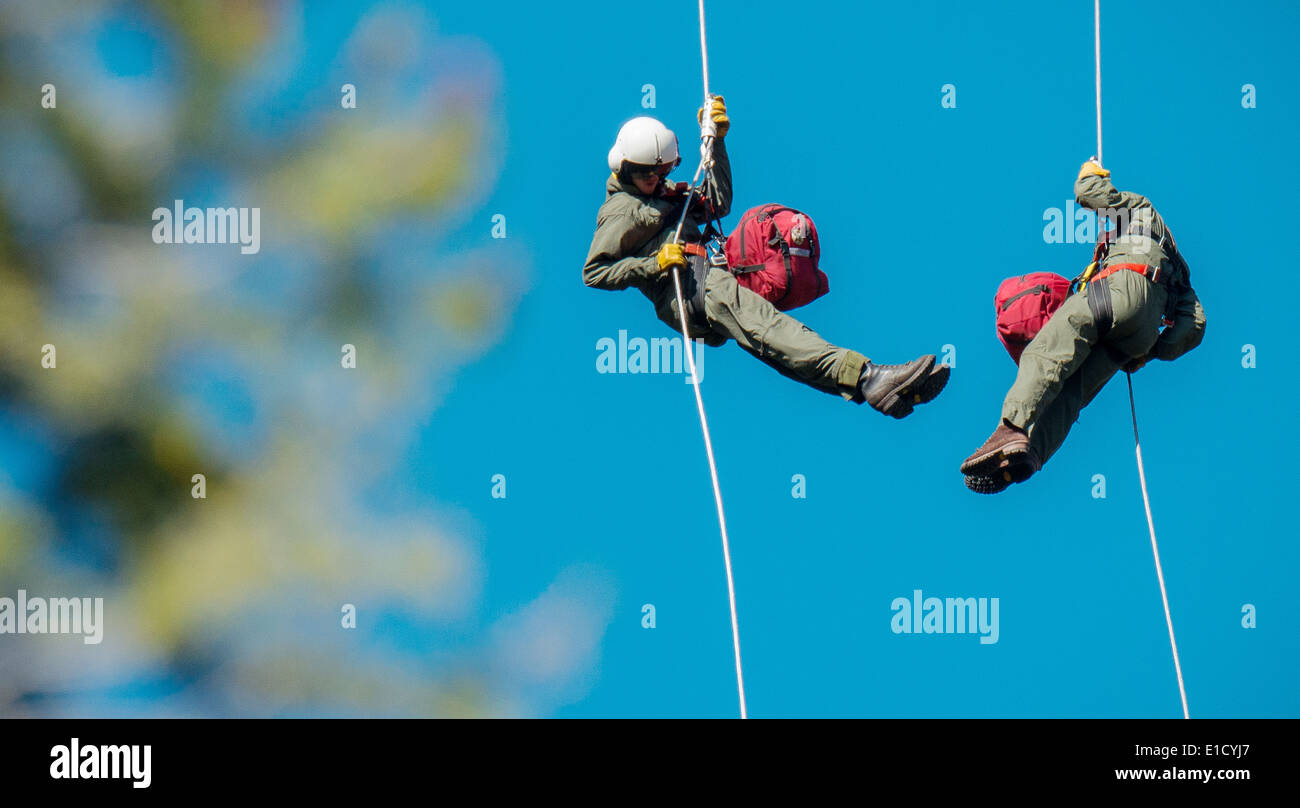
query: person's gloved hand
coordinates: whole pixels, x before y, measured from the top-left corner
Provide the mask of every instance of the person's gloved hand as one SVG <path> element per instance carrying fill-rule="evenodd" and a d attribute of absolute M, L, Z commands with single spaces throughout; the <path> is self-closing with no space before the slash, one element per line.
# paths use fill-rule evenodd
<path fill-rule="evenodd" d="M 1148 356 L 1143 356 L 1139 357 L 1133 358 L 1123 366 L 1123 370 L 1130 374 L 1134 373 L 1141 369 L 1146 364 L 1150 357 Z"/>
<path fill-rule="evenodd" d="M 729 129 L 730 122 L 723 97 L 719 95 L 711 95 L 708 111 L 716 128 L 716 135 L 720 138 L 725 137 Z M 701 107 L 697 116 L 699 123 L 703 126 L 705 108 Z"/>
<path fill-rule="evenodd" d="M 660 248 L 656 255 L 657 262 L 661 271 L 668 272 L 674 267 L 685 267 L 687 263 L 681 243 L 666 242 Z"/>
<path fill-rule="evenodd" d="M 1110 177 L 1110 171 L 1104 168 L 1098 163 L 1094 157 L 1084 162 L 1079 172 L 1078 179 L 1081 179 L 1086 176 L 1091 175 L 1106 177 Z"/>

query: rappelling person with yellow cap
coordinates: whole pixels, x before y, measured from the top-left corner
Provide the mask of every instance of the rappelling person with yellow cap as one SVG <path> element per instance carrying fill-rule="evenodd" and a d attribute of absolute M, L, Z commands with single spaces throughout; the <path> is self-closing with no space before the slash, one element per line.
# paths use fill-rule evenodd
<path fill-rule="evenodd" d="M 607 290 L 635 288 L 653 302 L 659 319 L 677 331 L 683 313 L 690 337 L 715 347 L 733 339 L 746 351 L 789 378 L 856 403 L 866 403 L 883 413 L 899 419 L 940 395 L 951 371 L 929 354 L 901 365 L 874 364 L 861 353 L 833 345 L 785 312 L 827 292 L 826 276 L 817 265 L 821 250 L 814 225 L 805 213 L 782 205 L 766 205 L 748 211 L 725 244 L 715 224 L 731 211 L 732 177 L 725 142 L 731 124 L 723 97 L 713 94 L 699 114 L 701 124 L 712 137 L 712 164 L 697 187 L 667 179 L 680 160 L 676 135 L 654 117 L 637 117 L 623 125 L 607 158 L 611 173 L 582 277 L 587 286 Z M 679 312 L 672 272 L 680 275 L 685 312 Z"/>
<path fill-rule="evenodd" d="M 1206 326 L 1205 313 L 1190 281 L 1190 271 L 1167 225 L 1148 198 L 1136 193 L 1119 191 L 1110 179 L 1110 171 L 1091 158 L 1082 165 L 1074 187 L 1077 203 L 1097 212 L 1100 220 L 1113 226 L 1101 232 L 1092 262 L 1057 309 L 1042 312 L 1048 319 L 1023 347 L 1003 339 L 1019 366 L 1016 378 L 1003 402 L 1000 422 L 988 440 L 959 466 L 968 488 L 979 493 L 997 493 L 1032 476 L 1059 449 L 1079 415 L 1117 371 L 1135 372 L 1152 359 L 1171 361 L 1200 345 Z M 1052 284 L 1042 284 L 999 300 L 999 330 L 1003 328 L 1002 316 L 1013 305 L 1023 305 Z"/>

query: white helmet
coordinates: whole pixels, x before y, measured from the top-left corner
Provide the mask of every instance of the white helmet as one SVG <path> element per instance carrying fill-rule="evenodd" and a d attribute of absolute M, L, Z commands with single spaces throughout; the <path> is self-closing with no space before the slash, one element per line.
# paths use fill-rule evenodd
<path fill-rule="evenodd" d="M 624 162 L 650 166 L 679 164 L 678 142 L 675 134 L 655 118 L 643 116 L 631 119 L 620 128 L 615 143 L 608 154 L 608 163 L 611 171 L 620 172 Z"/>

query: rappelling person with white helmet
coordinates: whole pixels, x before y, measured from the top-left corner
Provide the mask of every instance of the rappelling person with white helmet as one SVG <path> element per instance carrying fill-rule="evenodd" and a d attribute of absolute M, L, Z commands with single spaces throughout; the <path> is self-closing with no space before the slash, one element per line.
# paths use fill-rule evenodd
<path fill-rule="evenodd" d="M 607 290 L 637 289 L 654 303 L 658 317 L 676 331 L 684 321 L 690 337 L 715 347 L 733 339 L 746 351 L 791 379 L 900 419 L 910 414 L 916 405 L 932 401 L 945 387 L 951 370 L 929 354 L 902 364 L 876 364 L 859 352 L 831 344 L 785 311 L 810 302 L 828 291 L 828 278 L 818 265 L 822 249 L 815 226 L 808 214 L 779 204 L 762 205 L 745 212 L 729 237 L 722 238 L 719 222 L 729 214 L 732 201 L 732 174 L 725 143 L 731 124 L 723 97 L 713 94 L 698 114 L 703 133 L 712 143 L 707 168 L 698 186 L 667 179 L 681 161 L 677 136 L 660 121 L 643 115 L 623 124 L 608 155 L 609 178 L 582 277 L 586 286 Z M 679 272 L 685 311 L 679 313 L 673 271 Z"/>

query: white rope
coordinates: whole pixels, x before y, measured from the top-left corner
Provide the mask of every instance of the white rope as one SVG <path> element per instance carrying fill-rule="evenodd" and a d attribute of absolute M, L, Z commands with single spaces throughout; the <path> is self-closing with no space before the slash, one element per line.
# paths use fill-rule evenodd
<path fill-rule="evenodd" d="M 1172 651 L 1184 719 L 1190 718 L 1180 660 L 1178 653 L 1165 581 L 1159 554 L 1157 540 L 1149 499 L 1139 437 L 1135 402 L 1132 383 L 1132 373 L 1127 373 L 1127 379 L 1135 442 L 1135 451 L 1140 483 L 1156 569 Z M 1100 0 L 1094 0 L 1095 75 L 1097 131 L 1097 163 L 1102 166 L 1102 129 L 1100 23 Z"/>
<path fill-rule="evenodd" d="M 685 324 L 685 310 L 681 284 L 678 270 L 675 266 L 673 272 L 678 309 L 682 325 L 683 343 L 688 362 L 710 470 L 717 513 L 721 534 L 727 582 L 739 702 L 740 718 L 747 718 L 747 711 L 744 686 L 734 582 L 724 509 L 714 454 L 690 339 Z"/>
<path fill-rule="evenodd" d="M 1176 642 L 1165 582 L 1162 569 L 1147 488 L 1137 425 L 1136 411 L 1133 394 L 1131 372 L 1128 376 L 1128 383 L 1135 438 L 1135 451 L 1146 516 L 1148 524 L 1156 570 L 1161 593 L 1178 683 L 1184 719 L 1190 718 L 1186 694 Z"/>
<path fill-rule="evenodd" d="M 679 269 L 674 266 L 673 275 L 684 349 L 689 367 L 709 465 L 722 543 L 729 601 L 740 715 L 742 719 L 748 718 L 744 686 L 734 581 L 724 508 L 717 469 L 692 346 L 687 327 L 684 301 Z M 700 34 L 702 55 L 705 102 L 702 126 L 701 161 L 691 185 L 696 184 L 707 165 L 711 163 L 712 142 L 716 129 L 709 114 L 708 63 L 704 13 L 704 0 L 699 0 Z M 683 210 L 682 217 L 678 224 L 674 240 L 679 241 L 687 210 Z"/>
<path fill-rule="evenodd" d="M 1097 148 L 1096 153 L 1097 163 L 1104 166 L 1102 150 L 1102 113 L 1101 90 L 1101 75 L 1100 0 L 1094 0 L 1095 66 L 1096 110 L 1097 132 Z"/>
<path fill-rule="evenodd" d="M 709 93 L 709 83 L 708 60 L 707 43 L 705 25 L 705 19 L 704 0 L 699 0 L 699 9 L 700 37 L 702 56 L 703 82 L 705 100 L 707 105 Z"/>

